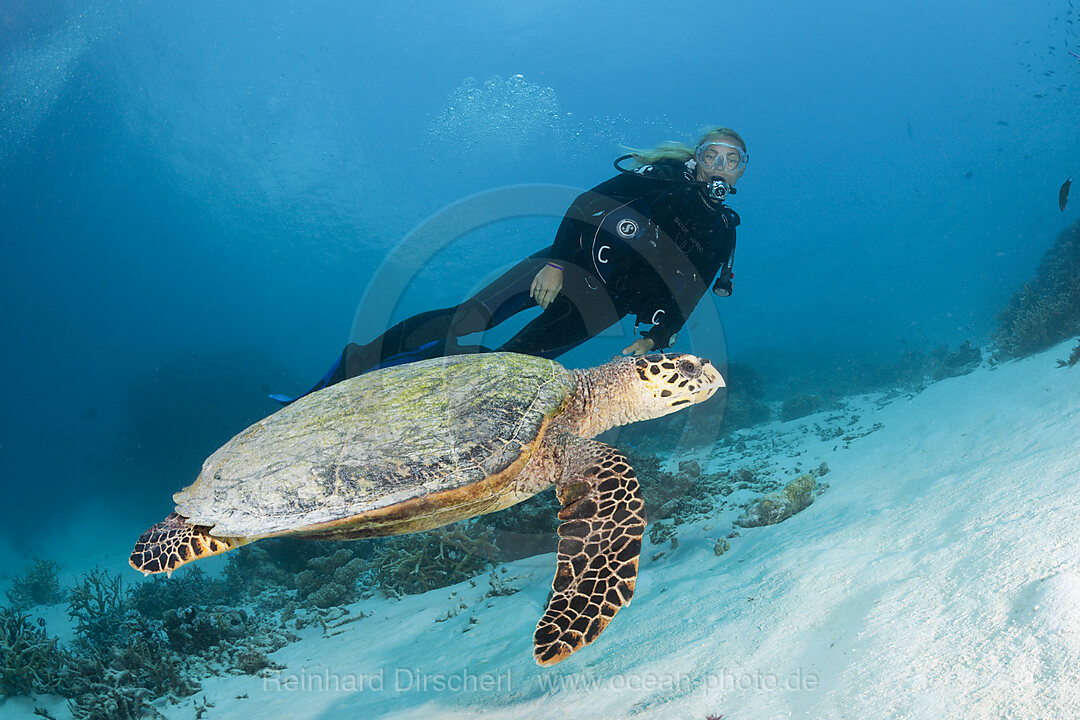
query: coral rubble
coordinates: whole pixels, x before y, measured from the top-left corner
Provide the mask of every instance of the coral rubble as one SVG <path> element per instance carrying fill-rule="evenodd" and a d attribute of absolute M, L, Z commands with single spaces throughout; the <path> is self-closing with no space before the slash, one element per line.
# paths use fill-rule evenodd
<path fill-rule="evenodd" d="M 746 506 L 743 516 L 737 520 L 735 524 L 745 527 L 755 527 L 774 524 L 784 521 L 809 506 L 820 492 L 816 477 L 809 472 L 786 484 L 781 492 L 767 495 L 752 502 Z"/>

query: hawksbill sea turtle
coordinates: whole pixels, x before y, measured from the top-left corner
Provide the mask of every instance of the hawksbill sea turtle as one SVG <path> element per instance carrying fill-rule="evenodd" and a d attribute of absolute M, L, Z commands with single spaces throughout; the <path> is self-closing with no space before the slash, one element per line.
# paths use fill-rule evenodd
<path fill-rule="evenodd" d="M 712 363 L 689 354 L 662 354 L 618 359 L 595 368 L 570 371 L 552 360 L 510 353 L 488 353 L 445 357 L 388 368 L 349 379 L 305 397 L 242 431 L 207 459 L 195 483 L 173 495 L 176 511 L 144 533 L 137 541 L 129 563 L 144 574 L 171 572 L 188 562 L 224 552 L 261 538 L 288 536 L 327 540 L 346 540 L 418 532 L 509 507 L 553 485 L 560 503 L 556 570 L 552 594 L 534 635 L 534 657 L 540 665 L 553 665 L 594 640 L 633 595 L 646 519 L 640 486 L 626 457 L 615 448 L 590 438 L 612 427 L 665 415 L 709 398 L 726 383 Z"/>

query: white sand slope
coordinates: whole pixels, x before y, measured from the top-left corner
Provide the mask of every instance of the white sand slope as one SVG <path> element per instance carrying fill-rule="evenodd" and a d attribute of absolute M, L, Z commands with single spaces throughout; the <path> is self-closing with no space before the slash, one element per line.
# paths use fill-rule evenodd
<path fill-rule="evenodd" d="M 246 677 L 207 680 L 203 696 L 215 705 L 206 718 L 290 717 L 295 718 L 703 718 L 714 713 L 730 720 L 792 718 L 1067 718 L 1080 712 L 1080 424 L 1080 368 L 1056 369 L 1071 344 L 1041 355 L 935 384 L 918 395 L 880 407 L 867 400 L 859 413 L 884 427 L 844 448 L 800 430 L 816 418 L 773 426 L 806 468 L 828 461 L 830 488 L 809 509 L 777 526 L 741 530 L 723 557 L 713 555 L 713 543 L 731 530 L 725 517 L 681 527 L 679 549 L 646 545 L 637 595 L 597 642 L 553 669 L 539 669 L 530 658 L 530 639 L 553 572 L 553 555 L 512 563 L 503 577 L 519 576 L 520 593 L 485 599 L 487 579 L 396 601 L 366 600 L 352 607 L 372 616 L 341 627 L 342 633 L 326 639 L 318 631 L 272 656 L 289 667 L 275 680 Z M 191 704 L 161 708 L 169 718 L 191 718 Z"/>

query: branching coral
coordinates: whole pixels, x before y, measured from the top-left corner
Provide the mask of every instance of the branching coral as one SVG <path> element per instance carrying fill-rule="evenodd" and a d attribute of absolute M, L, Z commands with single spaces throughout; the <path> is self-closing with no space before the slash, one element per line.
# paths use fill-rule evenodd
<path fill-rule="evenodd" d="M 560 508 L 555 492 L 545 491 L 511 507 L 495 513 L 481 516 L 475 520 L 478 525 L 518 533 L 525 533 L 541 535 L 554 535 L 558 524 L 557 514 Z"/>
<path fill-rule="evenodd" d="M 153 690 L 131 684 L 129 674 L 112 669 L 98 663 L 93 667 L 84 667 L 85 674 L 80 676 L 78 693 L 67 703 L 72 716 L 78 720 L 138 720 L 147 716 L 158 718 L 165 718 L 150 702 L 157 696 Z"/>
<path fill-rule="evenodd" d="M 266 666 L 265 654 L 285 645 L 284 634 L 244 610 L 226 602 L 227 583 L 191 571 L 175 579 L 146 581 L 125 592 L 119 577 L 97 569 L 83 576 L 69 593 L 69 613 L 76 625 L 75 652 L 59 692 L 72 699 L 71 711 L 78 718 L 117 717 L 139 717 L 150 709 L 149 700 L 160 697 L 186 697 L 199 690 L 199 678 L 231 671 L 247 671 L 261 663 Z M 103 716 L 99 708 L 110 708 Z"/>
<path fill-rule="evenodd" d="M 71 698 L 69 706 L 75 718 L 124 717 L 141 717 L 140 712 L 149 709 L 149 700 L 159 697 L 187 697 L 199 690 L 199 684 L 188 674 L 188 662 L 170 649 L 158 634 L 131 637 L 122 645 L 95 648 L 93 654 L 81 654 L 72 658 L 71 668 L 66 677 L 61 693 Z M 111 708 L 113 713 L 101 715 L 102 708 Z"/>
<path fill-rule="evenodd" d="M 480 526 L 474 522 L 462 522 L 432 531 L 387 539 L 378 547 L 374 564 L 374 580 L 383 591 L 392 596 L 423 593 L 429 590 L 454 584 L 469 578 L 496 564 L 499 554 L 490 528 Z"/>
<path fill-rule="evenodd" d="M 70 699 L 69 707 L 75 718 L 141 718 L 148 713 L 160 716 L 150 700 L 189 696 L 199 689 L 199 678 L 229 672 L 254 672 L 273 665 L 266 654 L 284 646 L 292 637 L 265 618 L 234 606 L 240 597 L 227 582 L 211 579 L 196 568 L 171 580 L 153 579 L 125 589 L 119 575 L 96 569 L 82 576 L 68 592 L 68 612 L 75 627 L 76 640 L 66 650 L 45 634 L 43 623 L 35 626 L 23 614 L 0 607 L 0 689 L 5 694 L 54 693 Z M 52 568 L 43 565 L 35 572 L 44 578 Z"/>
<path fill-rule="evenodd" d="M 73 699 L 71 708 L 76 717 L 96 718 L 101 707 L 112 707 L 115 717 L 138 716 L 148 699 L 161 696 L 187 696 L 198 690 L 198 683 L 189 677 L 185 662 L 170 646 L 158 613 L 167 602 L 163 589 L 169 581 L 144 583 L 138 590 L 125 592 L 120 576 L 101 570 L 93 570 L 82 577 L 69 592 L 69 616 L 74 620 L 76 632 L 74 670 L 68 677 L 64 694 Z M 184 582 L 176 584 L 183 596 Z M 200 583 L 198 575 L 191 583 Z"/>
<path fill-rule="evenodd" d="M 58 692 L 62 682 L 63 672 L 68 663 L 68 656 L 59 648 L 57 639 L 47 636 L 43 620 L 34 625 L 27 617 L 9 608 L 0 607 L 0 694 L 11 695 Z"/>
<path fill-rule="evenodd" d="M 124 613 L 126 609 L 121 577 L 99 569 L 95 569 L 83 575 L 80 581 L 68 591 L 68 613 L 75 624 L 76 632 L 84 643 L 91 645 L 109 646 L 121 641 L 123 636 Z"/>
<path fill-rule="evenodd" d="M 7 589 L 6 594 L 12 608 L 17 609 L 24 609 L 37 605 L 52 605 L 62 601 L 63 597 L 57 576 L 59 566 L 57 562 L 40 559 L 35 559 L 34 563 L 20 576 L 14 580 L 11 587 Z"/>

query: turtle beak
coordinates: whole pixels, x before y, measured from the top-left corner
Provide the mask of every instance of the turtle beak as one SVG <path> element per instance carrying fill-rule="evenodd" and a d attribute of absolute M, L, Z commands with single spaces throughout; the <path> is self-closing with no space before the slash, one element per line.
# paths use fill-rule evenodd
<path fill-rule="evenodd" d="M 707 392 L 706 398 L 711 396 L 719 389 L 726 388 L 726 384 L 725 380 L 717 368 L 708 360 L 704 360 L 703 365 L 702 374 Z"/>
<path fill-rule="evenodd" d="M 708 359 L 702 359 L 701 374 L 696 380 L 699 385 L 698 389 L 693 393 L 693 402 L 696 404 L 708 399 L 718 390 L 726 387 L 726 383 L 723 377 L 717 368 Z"/>

